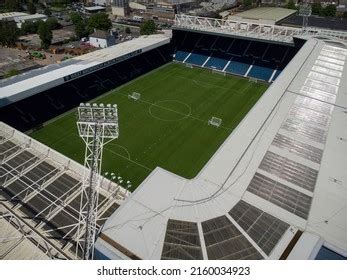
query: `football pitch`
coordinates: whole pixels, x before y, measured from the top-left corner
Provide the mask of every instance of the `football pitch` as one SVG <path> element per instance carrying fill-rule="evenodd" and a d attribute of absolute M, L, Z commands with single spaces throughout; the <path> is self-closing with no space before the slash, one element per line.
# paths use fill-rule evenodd
<path fill-rule="evenodd" d="M 194 178 L 266 90 L 268 85 L 261 83 L 250 82 L 246 79 L 233 76 L 225 76 L 211 72 L 211 70 L 196 68 L 188 68 L 182 64 L 170 63 L 136 79 L 101 96 L 90 102 L 117 104 L 119 117 L 119 138 L 111 142 L 104 147 L 102 172 L 109 179 L 113 176 L 121 176 L 124 182 L 130 181 L 132 185 L 132 191 L 158 166 L 186 178 Z M 67 156 L 83 164 L 85 147 L 83 142 L 78 135 L 76 121 L 78 111 L 74 110 L 53 120 L 40 129 L 32 133 L 32 137 Z M 208 120 L 212 117 L 222 118 L 222 123 L 219 128 L 208 124 Z M 137 100 L 129 99 L 128 95 L 134 92 L 141 93 L 141 98 Z"/>

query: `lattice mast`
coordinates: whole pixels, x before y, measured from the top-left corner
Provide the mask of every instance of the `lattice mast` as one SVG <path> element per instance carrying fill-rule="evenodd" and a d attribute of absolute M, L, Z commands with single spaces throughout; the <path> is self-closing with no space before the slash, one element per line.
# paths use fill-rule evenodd
<path fill-rule="evenodd" d="M 85 169 L 82 186 L 78 229 L 76 235 L 77 244 L 76 249 L 76 255 L 80 255 L 78 250 L 82 251 L 83 260 L 93 259 L 94 255 L 94 248 L 97 232 L 98 196 L 101 180 L 101 168 L 102 162 L 103 146 L 114 139 L 119 137 L 118 122 L 117 105 L 111 105 L 95 104 L 91 105 L 88 103 L 85 104 L 81 103 L 78 109 L 78 119 L 77 123 L 79 135 L 85 143 L 85 158 L 84 163 Z"/>
<path fill-rule="evenodd" d="M 299 16 L 302 16 L 303 18 L 303 22 L 302 26 L 303 30 L 306 30 L 308 25 L 308 19 L 310 15 L 311 17 L 312 11 L 311 5 L 307 3 L 307 0 L 304 0 L 302 4 L 300 5 L 299 12 Z"/>

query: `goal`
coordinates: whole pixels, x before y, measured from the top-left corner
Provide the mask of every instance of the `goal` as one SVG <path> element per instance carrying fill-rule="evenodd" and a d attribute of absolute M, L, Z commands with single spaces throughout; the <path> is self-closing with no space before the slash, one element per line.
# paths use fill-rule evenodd
<path fill-rule="evenodd" d="M 208 121 L 208 125 L 217 126 L 215 127 L 220 127 L 221 123 L 222 123 L 222 119 L 220 118 L 214 117 L 210 117 L 212 118 Z"/>
<path fill-rule="evenodd" d="M 226 76 L 226 72 L 216 69 L 212 68 L 212 73 L 220 74 L 221 75 Z"/>
<path fill-rule="evenodd" d="M 188 68 L 193 68 L 193 65 L 188 63 L 185 63 L 185 66 Z"/>
<path fill-rule="evenodd" d="M 258 81 L 258 79 L 256 78 L 250 77 L 249 80 L 251 82 L 257 83 Z"/>
<path fill-rule="evenodd" d="M 134 92 L 128 95 L 129 100 L 130 99 L 132 99 L 136 101 L 140 99 L 141 98 L 141 94 L 137 92 Z"/>

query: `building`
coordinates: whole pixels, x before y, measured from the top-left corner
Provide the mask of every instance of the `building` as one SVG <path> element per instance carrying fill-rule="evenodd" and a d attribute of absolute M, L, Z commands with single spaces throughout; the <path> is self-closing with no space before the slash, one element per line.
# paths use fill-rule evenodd
<path fill-rule="evenodd" d="M 142 11 L 146 11 L 147 8 L 146 5 L 140 3 L 134 2 L 130 2 L 129 5 L 130 9 L 134 10 L 132 11 L 137 11 L 141 12 Z"/>
<path fill-rule="evenodd" d="M 130 11 L 129 6 L 129 1 L 127 0 L 113 0 L 112 7 L 112 14 L 116 16 L 126 16 L 128 15 Z"/>
<path fill-rule="evenodd" d="M 84 10 L 88 13 L 92 13 L 103 12 L 105 11 L 105 7 L 101 6 L 93 6 L 91 7 L 85 7 Z"/>
<path fill-rule="evenodd" d="M 14 21 L 17 23 L 17 27 L 20 28 L 21 28 L 22 23 L 29 21 L 35 22 L 36 21 L 41 20 L 46 21 L 47 17 L 46 15 L 42 14 L 37 14 L 39 13 L 34 14 L 30 14 L 21 12 L 10 12 L 6 13 L 1 13 L 0 16 L 0 20 L 13 21 Z"/>
<path fill-rule="evenodd" d="M 115 37 L 112 32 L 103 31 L 99 30 L 96 30 L 94 33 L 90 34 L 89 38 L 90 44 L 91 45 L 97 48 L 106 48 L 115 45 Z"/>
<path fill-rule="evenodd" d="M 269 24 L 276 24 L 284 20 L 297 12 L 298 11 L 279 7 L 259 7 L 257 8 L 251 9 L 234 15 L 229 17 L 229 19 L 234 20 L 244 20 L 264 23 Z"/>
<path fill-rule="evenodd" d="M 105 6 L 110 6 L 112 2 L 112 0 L 94 0 L 94 2 L 92 2 L 96 5 Z"/>
<path fill-rule="evenodd" d="M 27 16 L 28 15 L 27 13 L 19 12 L 9 12 L 5 13 L 0 13 L 0 20 L 4 20 L 9 21 L 15 20 L 15 18 L 23 16 Z"/>
<path fill-rule="evenodd" d="M 14 18 L 14 21 L 17 23 L 17 27 L 20 28 L 24 22 L 35 22 L 40 20 L 45 21 L 47 20 L 47 16 L 43 14 L 39 14 L 38 13 L 30 15 L 29 14 L 21 16 L 18 16 Z"/>

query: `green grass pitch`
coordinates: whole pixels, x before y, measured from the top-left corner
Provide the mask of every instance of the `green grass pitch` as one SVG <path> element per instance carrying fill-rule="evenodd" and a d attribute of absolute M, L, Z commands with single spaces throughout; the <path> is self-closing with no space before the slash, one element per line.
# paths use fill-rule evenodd
<path fill-rule="evenodd" d="M 268 86 L 262 83 L 254 83 L 242 78 L 211 73 L 211 70 L 196 68 L 187 68 L 182 64 L 170 63 L 109 92 L 93 101 L 106 104 L 110 103 L 118 105 L 119 123 L 119 138 L 111 142 L 104 147 L 103 161 L 103 172 L 113 173 L 122 177 L 125 182 L 129 180 L 132 184 L 132 191 L 158 166 L 187 178 L 195 177 L 228 136 L 262 95 Z M 76 109 L 50 122 L 41 129 L 31 133 L 32 137 L 73 159 L 83 164 L 85 150 L 83 141 L 79 138 L 76 123 Z M 218 128 L 207 124 L 212 115 L 222 119 L 222 125 Z M 133 92 L 141 93 L 141 98 L 137 101 L 128 98 L 128 94 Z"/>

